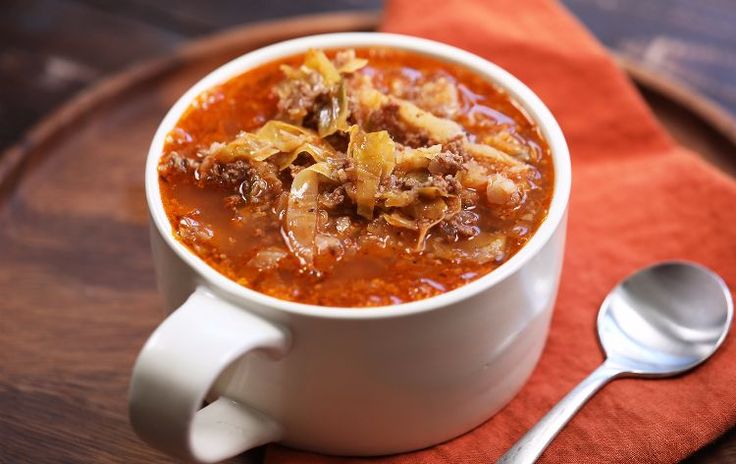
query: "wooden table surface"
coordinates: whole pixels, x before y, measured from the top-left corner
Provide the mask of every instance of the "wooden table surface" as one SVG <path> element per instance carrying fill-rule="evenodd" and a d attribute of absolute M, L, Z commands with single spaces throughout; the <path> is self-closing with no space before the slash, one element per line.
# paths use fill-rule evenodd
<path fill-rule="evenodd" d="M 160 0 L 154 3 L 141 0 L 4 0 L 0 5 L 0 149 L 21 140 L 24 132 L 39 119 L 81 90 L 102 78 L 142 60 L 167 54 L 189 39 L 243 23 L 285 16 L 334 10 L 377 9 L 382 5 L 379 0 L 354 0 L 294 2 L 286 0 L 252 0 L 246 3 L 238 0 L 220 0 L 214 8 L 212 2 Z M 604 43 L 621 54 L 698 91 L 736 115 L 736 3 L 729 0 L 564 0 L 565 4 L 582 19 Z M 694 463 L 719 463 L 736 462 L 736 430 L 731 430 L 722 438 L 688 460 Z M 60 453 L 43 462 L 79 462 L 70 459 L 71 454 Z M 3 445 L 7 439 L 0 428 L 0 462 L 4 462 Z M 19 400 L 3 394 L 0 403 Z M 4 358 L 0 357 L 0 376 L 3 371 Z"/>

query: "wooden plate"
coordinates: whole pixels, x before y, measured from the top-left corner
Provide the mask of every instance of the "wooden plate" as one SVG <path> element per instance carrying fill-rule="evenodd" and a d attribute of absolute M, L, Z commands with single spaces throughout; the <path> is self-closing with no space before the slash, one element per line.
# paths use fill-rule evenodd
<path fill-rule="evenodd" d="M 129 373 L 139 347 L 161 318 L 148 242 L 148 222 L 143 183 L 144 160 L 152 134 L 167 109 L 184 90 L 216 66 L 247 51 L 275 41 L 313 33 L 373 29 L 378 23 L 374 12 L 325 15 L 251 25 L 195 42 L 170 57 L 141 65 L 109 79 L 75 98 L 43 121 L 0 158 L 0 294 L 2 298 L 2 335 L 0 339 L 0 454 L 10 462 L 173 462 L 136 439 L 128 425 L 126 401 Z M 728 131 L 731 121 L 714 122 L 713 115 L 691 110 L 686 101 L 673 99 L 659 87 L 635 75 L 657 114 L 679 140 L 733 170 L 734 142 Z M 232 462 L 246 462 L 243 456 Z"/>

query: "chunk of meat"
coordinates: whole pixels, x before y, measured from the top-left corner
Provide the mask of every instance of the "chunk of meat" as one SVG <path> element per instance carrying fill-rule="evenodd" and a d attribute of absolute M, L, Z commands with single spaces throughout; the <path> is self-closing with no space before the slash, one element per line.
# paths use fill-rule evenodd
<path fill-rule="evenodd" d="M 480 219 L 478 215 L 474 211 L 463 210 L 442 223 L 440 226 L 443 231 L 447 236 L 456 238 L 457 239 L 465 239 L 473 237 L 480 233 L 480 229 L 478 223 Z"/>
<path fill-rule="evenodd" d="M 461 155 L 447 151 L 448 152 L 441 152 L 430 161 L 428 165 L 428 169 L 431 174 L 440 176 L 447 175 L 453 175 L 453 176 L 463 169 L 463 165 L 464 161 Z"/>
<path fill-rule="evenodd" d="M 313 109 L 317 101 L 320 97 L 329 93 L 329 88 L 324 81 L 323 77 L 316 71 L 303 67 L 298 70 L 291 69 L 291 73 L 287 72 L 287 78 L 275 87 L 275 93 L 278 98 L 278 102 L 277 106 L 280 117 L 284 118 L 296 124 L 301 124 L 304 119 Z"/>
<path fill-rule="evenodd" d="M 424 179 L 419 179 L 415 177 L 403 177 L 395 179 L 394 188 L 402 191 L 411 190 L 415 190 L 422 194 L 428 189 L 436 189 L 438 196 L 449 196 L 459 193 L 462 187 L 457 179 L 451 175 L 431 175 Z"/>
<path fill-rule="evenodd" d="M 261 203 L 271 201 L 285 191 L 278 173 L 278 168 L 269 162 L 252 161 L 243 159 L 236 159 L 223 162 L 218 159 L 216 153 L 208 156 L 200 166 L 198 172 L 199 178 L 198 182 L 201 186 L 210 185 L 216 185 L 231 191 L 237 191 L 246 203 Z"/>
<path fill-rule="evenodd" d="M 277 167 L 269 162 L 253 162 L 251 166 L 249 185 L 250 187 L 247 198 L 249 202 L 263 202 L 270 201 L 285 192 L 286 190 L 279 176 L 279 171 Z"/>
<path fill-rule="evenodd" d="M 386 102 L 377 109 L 369 113 L 365 122 L 365 127 L 371 131 L 377 131 L 384 130 L 388 131 L 392 138 L 399 143 L 411 147 L 423 147 L 430 144 L 429 138 L 425 132 L 416 130 L 406 125 L 399 114 L 399 105 L 391 102 Z"/>
<path fill-rule="evenodd" d="M 171 151 L 162 156 L 158 166 L 158 171 L 160 176 L 165 179 L 174 174 L 190 174 L 198 169 L 202 161 L 184 156 L 175 151 Z"/>
<path fill-rule="evenodd" d="M 239 159 L 228 162 L 222 162 L 208 158 L 206 163 L 202 163 L 198 172 L 200 185 L 218 185 L 230 189 L 235 189 L 239 187 L 241 183 L 249 178 L 250 164 L 245 160 Z"/>
<path fill-rule="evenodd" d="M 471 157 L 467 151 L 467 146 L 468 142 L 466 137 L 462 136 L 463 137 L 458 137 L 447 142 L 442 145 L 442 149 L 457 155 L 461 157 L 463 161 L 467 161 L 471 159 Z"/>

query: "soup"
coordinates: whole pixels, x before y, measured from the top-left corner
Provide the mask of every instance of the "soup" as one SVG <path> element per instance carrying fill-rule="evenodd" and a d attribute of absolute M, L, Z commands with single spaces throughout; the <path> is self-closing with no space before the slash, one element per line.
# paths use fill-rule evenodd
<path fill-rule="evenodd" d="M 537 126 L 506 93 L 469 70 L 422 55 L 386 48 L 370 48 L 354 50 L 314 50 L 255 68 L 197 96 L 169 134 L 159 164 L 159 182 L 163 204 L 176 238 L 220 273 L 246 287 L 280 299 L 325 306 L 360 307 L 397 304 L 427 298 L 455 289 L 494 270 L 517 252 L 530 239 L 548 212 L 554 183 L 551 153 Z"/>

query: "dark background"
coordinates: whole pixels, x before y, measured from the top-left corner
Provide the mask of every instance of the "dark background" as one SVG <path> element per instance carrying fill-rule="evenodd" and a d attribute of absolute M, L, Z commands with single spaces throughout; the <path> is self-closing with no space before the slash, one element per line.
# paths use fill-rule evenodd
<path fill-rule="evenodd" d="M 163 56 L 187 40 L 241 24 L 288 16 L 338 10 L 379 10 L 383 2 L 379 0 L 221 0 L 217 1 L 193 0 L 0 0 L 0 149 L 16 141 L 33 123 L 83 88 L 115 72 L 145 59 Z M 696 90 L 736 115 L 736 0 L 563 0 L 565 4 L 612 50 Z"/>

